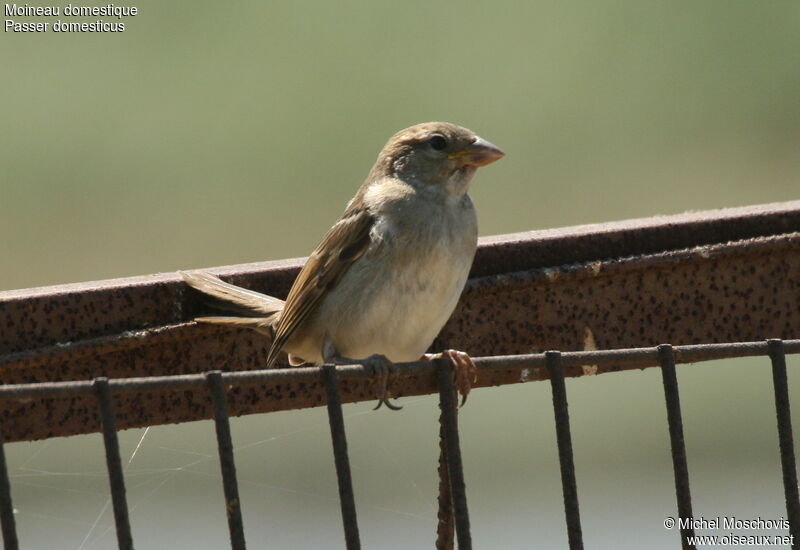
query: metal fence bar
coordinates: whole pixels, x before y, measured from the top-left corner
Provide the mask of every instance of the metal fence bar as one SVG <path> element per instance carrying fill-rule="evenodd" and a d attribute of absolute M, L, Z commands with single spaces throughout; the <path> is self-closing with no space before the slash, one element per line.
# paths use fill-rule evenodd
<path fill-rule="evenodd" d="M 547 351 L 544 356 L 550 375 L 561 475 L 568 536 L 570 550 L 583 550 L 582 532 L 579 509 L 569 418 L 564 372 L 561 360 L 561 353 L 557 351 Z"/>
<path fill-rule="evenodd" d="M 103 376 L 94 379 L 93 383 L 96 391 L 105 447 L 107 467 L 108 471 L 118 544 L 119 550 L 133 550 L 133 545 L 126 499 L 126 494 L 113 408 L 109 386 L 109 380 Z"/>
<path fill-rule="evenodd" d="M 675 368 L 675 359 L 672 346 L 668 344 L 662 344 L 657 347 L 662 372 L 662 376 L 666 405 L 675 483 L 679 518 L 689 518 L 693 517 L 688 471 L 677 378 Z M 695 545 L 690 545 L 687 537 L 694 537 L 694 528 L 680 528 L 681 543 L 684 550 L 693 549 Z"/>
<path fill-rule="evenodd" d="M 328 364 L 322 367 L 327 399 L 327 405 L 338 485 L 345 537 L 346 546 L 347 550 L 357 550 L 361 549 L 348 453 L 346 437 L 336 366 Z"/>
<path fill-rule="evenodd" d="M 444 357 L 435 360 L 438 370 L 438 376 L 441 414 L 441 419 L 445 444 L 447 470 L 449 477 L 455 520 L 456 536 L 459 550 L 472 550 L 472 545 L 464 475 L 459 440 L 457 402 L 453 380 L 453 366 L 450 360 Z"/>
<path fill-rule="evenodd" d="M 9 480 L 6 459 L 4 449 L 4 443 L 2 431 L 0 429 L 0 521 L 2 528 L 2 533 L 5 550 L 18 550 L 19 546 L 17 535 Z"/>
<path fill-rule="evenodd" d="M 447 456 L 445 429 L 445 424 L 442 409 L 439 420 L 440 425 L 439 432 L 439 461 L 438 465 L 439 483 L 439 492 L 437 500 L 438 507 L 437 518 L 437 529 L 436 550 L 453 550 L 455 534 L 453 501 Z"/>
<path fill-rule="evenodd" d="M 246 548 L 234 457 L 225 390 L 220 371 L 213 371 L 206 374 L 212 399 L 216 432 L 227 515 L 232 550 L 245 550 Z"/>
<path fill-rule="evenodd" d="M 585 365 L 598 366 L 598 372 L 659 366 L 657 349 L 650 347 L 570 352 L 561 352 L 561 362 L 566 371 L 564 376 L 582 376 L 585 372 L 581 367 Z M 761 341 L 686 345 L 673 347 L 677 364 L 739 357 L 762 356 L 768 353 L 767 342 Z M 546 366 L 543 354 L 492 356 L 472 358 L 479 371 L 478 387 L 485 386 L 495 373 L 508 372 L 508 380 L 501 378 L 499 384 L 520 383 L 520 372 L 524 369 L 535 369 Z M 109 383 L 116 393 L 136 392 L 158 390 L 202 390 L 207 384 L 204 374 L 185 374 L 111 379 Z M 68 397 L 91 394 L 92 381 L 58 381 L 0 385 L 0 398 L 13 399 Z M 291 368 L 226 372 L 221 376 L 227 384 L 255 385 L 266 383 L 307 383 L 319 381 L 318 367 L 295 367 Z M 397 363 L 397 386 L 408 376 L 434 375 L 436 367 L 429 361 Z M 337 378 L 373 382 L 374 376 L 372 369 L 359 365 L 337 366 Z M 785 353 L 800 353 L 800 339 L 783 340 Z M 532 381 L 546 378 L 537 371 L 530 371 L 526 380 Z M 361 400 L 373 400 L 371 396 Z M 285 400 L 297 408 L 294 402 Z"/>
<path fill-rule="evenodd" d="M 660 365 L 656 348 L 649 347 L 606 350 L 567 352 L 561 353 L 562 365 L 567 368 L 591 365 L 614 368 L 640 368 Z M 766 341 L 686 345 L 673 347 L 677 363 L 691 363 L 728 358 L 766 355 L 768 351 Z M 187 374 L 113 379 L 110 384 L 116 392 L 141 391 L 161 389 L 185 390 L 200 389 L 207 383 L 203 374 Z M 72 396 L 91 392 L 92 381 L 58 381 L 0 385 L 0 394 L 10 398 L 49 397 Z M 275 382 L 315 382 L 319 376 L 319 369 L 315 367 L 297 367 L 292 368 L 226 372 L 222 375 L 227 383 L 256 384 Z M 544 354 L 524 354 L 473 358 L 479 371 L 536 368 L 545 366 Z M 396 364 L 399 380 L 405 375 L 433 374 L 436 368 L 430 360 Z M 364 379 L 373 380 L 375 374 L 371 369 L 360 365 L 337 366 L 337 378 Z M 785 353 L 800 353 L 800 339 L 784 341 Z M 519 382 L 519 372 L 514 372 L 514 379 Z M 571 375 L 583 375 L 581 370 Z M 540 379 L 530 374 L 530 380 Z"/>
<path fill-rule="evenodd" d="M 777 339 L 771 339 L 767 341 L 772 367 L 777 422 L 786 506 L 790 529 L 790 533 L 793 537 L 792 549 L 800 548 L 800 496 L 798 492 L 798 484 L 791 421 L 786 365 L 783 340 Z"/>

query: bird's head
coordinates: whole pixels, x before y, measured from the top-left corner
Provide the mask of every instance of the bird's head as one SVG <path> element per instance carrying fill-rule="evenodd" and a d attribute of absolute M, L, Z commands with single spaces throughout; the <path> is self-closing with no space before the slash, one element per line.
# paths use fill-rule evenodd
<path fill-rule="evenodd" d="M 400 131 L 390 138 L 380 154 L 370 176 L 371 179 L 389 176 L 398 178 L 420 190 L 443 191 L 448 195 L 463 195 L 467 190 L 469 183 L 477 168 L 493 162 L 504 156 L 503 151 L 466 128 L 444 122 L 430 122 L 413 126 Z"/>

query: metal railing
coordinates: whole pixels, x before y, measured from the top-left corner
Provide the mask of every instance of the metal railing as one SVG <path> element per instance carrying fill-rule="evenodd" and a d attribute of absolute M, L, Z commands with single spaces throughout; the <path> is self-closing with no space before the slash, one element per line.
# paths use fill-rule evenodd
<path fill-rule="evenodd" d="M 112 502 L 119 550 L 133 549 L 113 405 L 114 399 L 127 392 L 161 388 L 205 390 L 213 406 L 224 495 L 232 550 L 244 550 L 245 541 L 227 407 L 227 393 L 262 383 L 276 384 L 289 380 L 309 382 L 319 381 L 324 385 L 336 468 L 346 546 L 350 550 L 360 548 L 356 509 L 352 486 L 339 381 L 372 378 L 373 374 L 362 365 L 326 366 L 320 367 L 232 372 L 212 371 L 204 374 L 109 380 L 103 376 L 90 381 L 0 385 L 0 399 L 23 399 L 47 397 L 70 397 L 93 393 L 104 438 Z M 795 549 L 800 541 L 800 507 L 790 413 L 785 354 L 800 353 L 800 340 L 770 341 L 680 346 L 662 345 L 652 348 L 574 352 L 549 351 L 543 354 L 475 358 L 480 377 L 490 376 L 493 371 L 544 368 L 551 383 L 569 548 L 575 550 L 583 548 L 583 544 L 565 382 L 565 369 L 588 364 L 614 364 L 639 367 L 660 366 L 662 373 L 676 490 L 678 517 L 692 518 L 692 504 L 675 365 L 724 358 L 767 355 L 771 358 L 779 441 L 787 514 Z M 440 360 L 398 364 L 398 376 L 429 374 L 437 376 L 440 397 L 442 452 L 440 472 L 446 491 L 440 499 L 438 548 L 453 548 L 453 530 L 461 550 L 472 548 L 464 477 L 459 441 L 457 408 L 450 362 Z M 0 444 L 0 518 L 5 548 L 11 550 L 19 548 L 4 452 Z M 689 542 L 693 529 L 679 529 L 683 548 L 694 548 Z"/>
<path fill-rule="evenodd" d="M 796 273 L 800 272 L 800 201 L 786 203 L 482 238 L 470 278 L 456 310 L 430 350 L 461 349 L 475 356 L 523 354 L 554 349 L 564 351 L 639 348 L 666 342 L 690 344 L 753 341 L 769 336 L 800 337 L 800 287 Z M 195 324 L 190 319 L 204 313 L 202 299 L 174 273 L 0 293 L 0 384 L 88 380 L 102 375 L 112 379 L 200 373 L 211 370 L 240 371 L 261 369 L 269 342 L 256 333 Z M 52 399 L 0 403 L 0 421 L 8 442 L 98 432 L 101 426 L 80 412 L 92 406 L 90 393 L 72 400 Z M 211 418 L 213 408 L 205 401 L 166 386 L 162 394 L 125 393 L 115 401 L 120 429 Z M 318 406 L 326 394 L 320 381 L 299 385 L 290 380 L 277 391 L 251 391 L 246 395 L 229 396 L 228 405 L 232 416 Z M 302 263 L 301 259 L 218 268 L 210 270 L 232 283 L 280 297 L 285 295 Z M 423 374 L 398 378 L 392 388 L 399 397 L 437 392 L 435 375 Z M 543 379 L 544 368 L 535 367 L 521 380 L 519 371 L 494 370 L 477 382 L 478 387 Z M 377 393 L 376 381 L 363 379 L 341 387 L 343 403 L 354 402 Z M 587 369 L 565 367 L 566 377 L 637 367 L 587 361 Z M 57 423 L 42 421 L 47 416 L 64 420 Z"/>
<path fill-rule="evenodd" d="M 464 349 L 477 356 L 478 387 L 551 380 L 569 548 L 583 547 L 565 378 L 649 367 L 662 368 L 679 517 L 692 517 L 691 498 L 675 365 L 725 358 L 771 356 L 787 513 L 797 549 L 800 515 L 784 353 L 800 353 L 800 287 L 800 201 L 483 238 L 467 286 L 456 310 L 431 349 Z M 380 382 L 362 365 L 264 370 L 265 341 L 253 333 L 199 325 L 190 320 L 202 312 L 202 301 L 172 273 L 151 276 L 0 293 L 0 441 L 13 442 L 101 431 L 104 436 L 119 548 L 133 547 L 116 430 L 214 418 L 232 548 L 246 547 L 228 417 L 328 405 L 347 548 L 360 547 L 341 404 L 374 399 Z M 441 409 L 437 549 L 470 548 L 469 520 L 458 439 L 458 419 L 449 372 L 437 361 L 399 364 L 391 389 L 395 397 L 439 393 Z M 301 266 L 302 259 L 218 268 L 212 271 L 235 284 L 284 297 Z M 5 455 L 0 444 L 0 516 L 6 549 L 18 548 Z M 657 342 L 684 342 L 692 345 L 650 347 Z M 785 340 L 754 341 L 775 334 Z M 680 532 L 685 549 L 691 531 Z M 562 352 L 529 353 L 549 349 Z"/>

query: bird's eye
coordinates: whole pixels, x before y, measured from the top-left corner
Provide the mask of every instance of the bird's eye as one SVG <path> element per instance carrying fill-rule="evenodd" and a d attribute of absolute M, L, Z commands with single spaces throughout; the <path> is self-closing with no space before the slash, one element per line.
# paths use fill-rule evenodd
<path fill-rule="evenodd" d="M 429 143 L 432 149 L 437 151 L 441 151 L 445 149 L 447 145 L 447 139 L 440 135 L 434 135 L 429 139 Z"/>

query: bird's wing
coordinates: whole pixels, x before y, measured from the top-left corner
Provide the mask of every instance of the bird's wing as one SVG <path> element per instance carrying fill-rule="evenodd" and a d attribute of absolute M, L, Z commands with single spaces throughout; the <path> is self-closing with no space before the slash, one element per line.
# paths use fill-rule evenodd
<path fill-rule="evenodd" d="M 311 255 L 295 281 L 290 291 L 276 328 L 276 333 L 267 358 L 267 368 L 271 368 L 283 347 L 299 326 L 312 314 L 329 291 L 334 288 L 355 261 L 363 255 L 370 243 L 370 231 L 375 222 L 375 216 L 363 208 L 348 208 L 343 216 L 327 233 L 321 242 Z"/>

